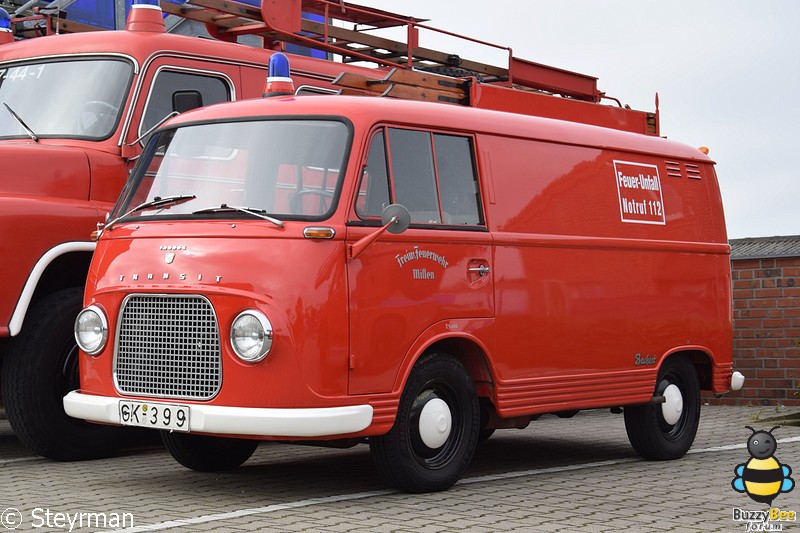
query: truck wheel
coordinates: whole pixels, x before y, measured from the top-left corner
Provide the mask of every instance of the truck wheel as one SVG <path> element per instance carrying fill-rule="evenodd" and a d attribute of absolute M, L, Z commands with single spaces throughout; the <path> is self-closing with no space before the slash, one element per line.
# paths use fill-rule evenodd
<path fill-rule="evenodd" d="M 78 351 L 73 332 L 74 321 L 81 308 L 83 289 L 71 288 L 47 296 L 33 306 L 25 320 L 25 326 L 19 335 L 9 340 L 3 361 L 2 386 L 3 400 L 11 426 L 22 443 L 37 454 L 59 461 L 85 460 L 109 456 L 121 447 L 126 432 L 121 428 L 92 424 L 69 417 L 64 410 L 62 400 L 67 393 L 79 388 Z"/>
<path fill-rule="evenodd" d="M 672 356 L 664 362 L 658 376 L 655 396 L 666 396 L 666 402 L 662 404 L 652 404 L 624 407 L 624 416 L 627 434 L 635 451 L 644 458 L 654 460 L 669 460 L 679 458 L 686 454 L 693 442 L 698 428 L 700 412 L 700 397 L 699 382 L 694 366 L 688 358 Z"/>
<path fill-rule="evenodd" d="M 161 435 L 163 443 L 174 459 L 182 465 L 193 470 L 203 472 L 215 472 L 229 470 L 239 467 L 252 456 L 259 444 L 258 440 L 227 438 L 162 431 Z"/>
<path fill-rule="evenodd" d="M 457 359 L 444 353 L 431 353 L 423 357 L 414 367 L 401 397 L 394 426 L 386 435 L 370 438 L 370 449 L 378 470 L 387 481 L 404 491 L 417 493 L 445 490 L 458 481 L 470 463 L 477 444 L 480 418 L 478 400 L 471 376 Z"/>

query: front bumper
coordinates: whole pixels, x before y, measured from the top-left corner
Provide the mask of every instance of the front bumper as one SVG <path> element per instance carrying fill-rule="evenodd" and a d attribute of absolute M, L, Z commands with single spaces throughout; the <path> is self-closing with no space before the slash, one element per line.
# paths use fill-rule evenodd
<path fill-rule="evenodd" d="M 203 433 L 223 435 L 240 435 L 268 437 L 317 437 L 341 435 L 360 432 L 371 425 L 374 408 L 370 405 L 360 405 L 326 408 L 307 408 L 287 409 L 265 408 L 248 408 L 195 404 L 188 404 L 191 410 L 189 431 Z M 122 398 L 90 395 L 72 391 L 64 397 L 63 402 L 66 413 L 72 417 L 94 422 L 122 425 L 119 410 L 119 403 Z M 159 401 L 148 400 L 148 403 L 158 404 Z M 176 403 L 171 400 L 163 403 Z"/>

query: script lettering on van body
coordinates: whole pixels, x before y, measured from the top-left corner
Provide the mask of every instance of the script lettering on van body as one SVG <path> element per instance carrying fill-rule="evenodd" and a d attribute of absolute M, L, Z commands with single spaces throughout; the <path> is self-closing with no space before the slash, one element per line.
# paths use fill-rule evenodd
<path fill-rule="evenodd" d="M 411 263 L 422 260 L 428 260 L 440 265 L 446 269 L 448 266 L 448 262 L 444 256 L 429 250 L 422 249 L 418 246 L 414 246 L 414 249 L 401 254 L 396 254 L 395 259 L 402 270 L 407 264 L 411 269 L 412 279 L 417 280 L 433 280 L 437 277 L 435 272 L 426 268 L 415 265 L 412 267 Z"/>
<path fill-rule="evenodd" d="M 614 174 L 619 200 L 621 221 L 630 223 L 653 224 L 662 225 L 666 224 L 665 214 L 660 180 L 657 166 L 648 164 L 614 160 Z"/>

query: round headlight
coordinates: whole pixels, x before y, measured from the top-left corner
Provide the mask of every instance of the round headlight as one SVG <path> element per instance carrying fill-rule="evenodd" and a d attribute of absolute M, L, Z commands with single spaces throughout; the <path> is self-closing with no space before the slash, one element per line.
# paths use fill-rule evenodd
<path fill-rule="evenodd" d="M 80 312 L 75 322 L 74 331 L 76 341 L 80 349 L 90 355 L 95 355 L 102 351 L 106 344 L 108 333 L 108 326 L 106 318 L 102 310 L 98 306 L 91 305 Z"/>
<path fill-rule="evenodd" d="M 236 355 L 244 361 L 251 363 L 260 361 L 268 354 L 272 345 L 273 331 L 271 323 L 263 313 L 255 310 L 248 310 L 239 314 L 233 322 L 231 328 L 231 344 Z"/>

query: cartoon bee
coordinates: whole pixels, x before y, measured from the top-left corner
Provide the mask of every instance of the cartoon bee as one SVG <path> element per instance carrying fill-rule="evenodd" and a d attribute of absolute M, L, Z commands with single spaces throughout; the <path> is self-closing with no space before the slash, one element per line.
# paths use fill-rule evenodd
<path fill-rule="evenodd" d="M 757 431 L 749 426 L 744 426 L 753 432 L 747 442 L 747 449 L 751 456 L 747 462 L 739 465 L 735 468 L 736 477 L 732 480 L 731 485 L 735 491 L 746 493 L 752 500 L 769 505 L 779 493 L 791 491 L 794 487 L 794 480 L 790 477 L 791 467 L 781 464 L 773 455 L 777 448 L 777 441 L 771 433 L 780 426 L 773 427 L 770 431 Z"/>

